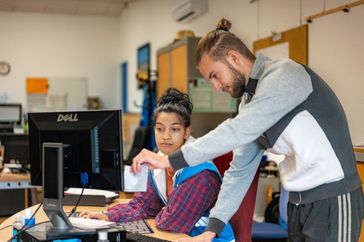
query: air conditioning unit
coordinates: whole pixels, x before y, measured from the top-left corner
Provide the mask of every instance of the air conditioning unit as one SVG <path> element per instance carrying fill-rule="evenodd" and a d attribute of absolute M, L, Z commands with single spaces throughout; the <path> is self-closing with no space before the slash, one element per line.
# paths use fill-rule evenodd
<path fill-rule="evenodd" d="M 206 12 L 207 12 L 208 4 L 208 0 L 174 0 L 173 8 L 172 11 L 172 15 L 175 20 L 181 22 L 186 22 L 197 17 L 198 16 Z"/>

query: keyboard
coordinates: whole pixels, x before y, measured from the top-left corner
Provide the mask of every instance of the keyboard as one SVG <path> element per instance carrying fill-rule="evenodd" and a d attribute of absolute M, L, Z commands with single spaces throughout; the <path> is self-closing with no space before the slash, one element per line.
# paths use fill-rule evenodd
<path fill-rule="evenodd" d="M 118 222 L 115 227 L 119 228 L 118 229 L 133 233 L 146 234 L 154 233 L 153 232 L 153 231 L 145 220 L 137 220 L 139 221 L 127 222 Z"/>
<path fill-rule="evenodd" d="M 170 242 L 169 240 L 165 240 L 153 237 L 150 237 L 142 234 L 136 233 L 132 233 L 128 232 L 127 231 L 126 236 L 127 241 L 134 242 Z"/>
<path fill-rule="evenodd" d="M 94 219 L 85 218 L 77 217 L 70 217 L 69 219 L 73 226 L 80 229 L 88 229 L 92 230 L 96 229 L 109 228 L 115 225 L 115 223 L 113 222 L 106 221 Z"/>

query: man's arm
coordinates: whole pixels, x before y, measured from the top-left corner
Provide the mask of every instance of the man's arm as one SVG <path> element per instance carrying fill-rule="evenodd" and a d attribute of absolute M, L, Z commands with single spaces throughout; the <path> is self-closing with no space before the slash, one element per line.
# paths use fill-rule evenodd
<path fill-rule="evenodd" d="M 210 160 L 220 155 L 239 147 L 242 147 L 254 141 L 267 130 L 271 127 L 285 115 L 306 99 L 312 91 L 312 86 L 310 78 L 302 66 L 293 62 L 284 62 L 276 67 L 272 67 L 259 82 L 256 92 L 250 103 L 243 105 L 241 104 L 239 108 L 239 114 L 234 118 L 226 120 L 213 130 L 204 136 L 199 138 L 192 142 L 185 145 L 178 151 L 168 156 L 171 166 L 175 169 L 179 169 L 186 166 L 194 166 L 206 160 Z"/>

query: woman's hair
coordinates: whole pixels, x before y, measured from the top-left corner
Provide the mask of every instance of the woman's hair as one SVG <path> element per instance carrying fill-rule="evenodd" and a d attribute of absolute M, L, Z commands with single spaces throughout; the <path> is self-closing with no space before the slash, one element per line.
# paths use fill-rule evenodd
<path fill-rule="evenodd" d="M 197 64 L 199 64 L 203 55 L 206 53 L 209 54 L 212 59 L 216 61 L 226 61 L 226 55 L 229 50 L 233 50 L 237 51 L 249 60 L 254 61 L 255 57 L 253 54 L 239 38 L 229 31 L 232 25 L 231 21 L 227 19 L 223 18 L 216 24 L 216 29 L 209 32 L 203 37 L 199 41 L 196 52 L 196 60 Z"/>
<path fill-rule="evenodd" d="M 157 118 L 158 114 L 162 112 L 173 113 L 177 113 L 181 118 L 184 127 L 189 127 L 191 124 L 191 114 L 193 107 L 193 105 L 189 98 L 187 94 L 183 93 L 178 90 L 174 88 L 169 88 L 166 92 L 165 94 L 164 94 L 158 99 L 155 112 L 155 119 Z"/>

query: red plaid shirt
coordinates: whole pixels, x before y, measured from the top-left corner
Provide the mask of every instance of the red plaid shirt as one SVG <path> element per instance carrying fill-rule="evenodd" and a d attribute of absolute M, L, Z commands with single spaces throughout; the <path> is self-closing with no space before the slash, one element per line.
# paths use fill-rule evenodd
<path fill-rule="evenodd" d="M 166 207 L 160 198 L 153 188 L 150 181 L 148 179 L 147 191 L 135 193 L 134 197 L 128 204 L 118 204 L 109 208 L 108 209 L 107 215 L 111 221 L 120 222 L 134 221 L 151 217 L 155 217 L 156 224 L 157 228 L 167 231 L 183 233 L 188 233 L 205 212 L 213 206 L 216 200 L 220 188 L 221 182 L 218 176 L 215 172 L 205 170 L 184 181 L 172 190 L 168 197 L 168 203 Z"/>

